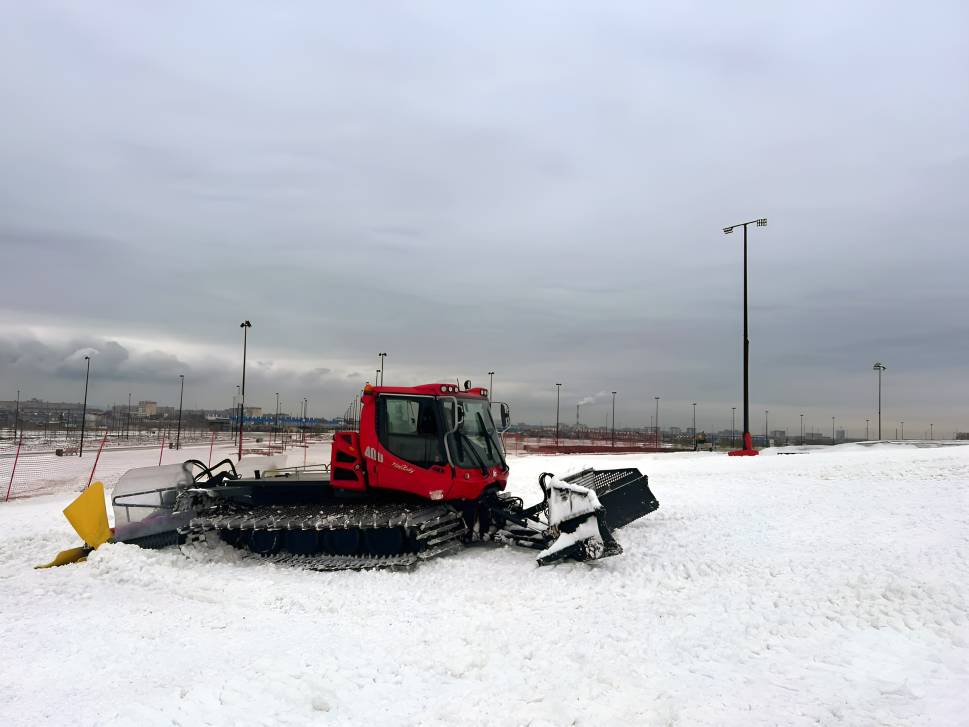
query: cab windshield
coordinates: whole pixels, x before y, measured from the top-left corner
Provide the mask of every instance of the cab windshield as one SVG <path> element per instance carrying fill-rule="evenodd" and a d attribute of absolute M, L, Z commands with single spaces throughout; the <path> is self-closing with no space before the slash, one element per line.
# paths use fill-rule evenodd
<path fill-rule="evenodd" d="M 457 399 L 457 405 L 463 412 L 463 418 L 456 431 L 448 434 L 448 448 L 455 466 L 463 468 L 480 468 L 505 467 L 504 454 L 496 428 L 490 412 L 490 404 L 487 400 L 477 399 Z M 454 427 L 454 406 L 452 402 L 444 400 L 443 408 L 446 431 L 450 432 Z"/>

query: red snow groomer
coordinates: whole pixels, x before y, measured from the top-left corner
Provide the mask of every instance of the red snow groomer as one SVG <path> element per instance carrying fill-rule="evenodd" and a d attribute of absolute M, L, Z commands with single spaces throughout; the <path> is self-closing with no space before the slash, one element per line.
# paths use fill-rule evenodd
<path fill-rule="evenodd" d="M 563 559 L 593 560 L 622 552 L 611 531 L 654 511 L 659 505 L 638 469 L 586 470 L 560 480 L 545 472 L 539 478 L 543 501 L 526 508 L 521 498 L 504 493 L 509 473 L 500 434 L 509 427 L 509 406 L 499 403 L 501 430 L 494 423 L 487 390 L 466 385 L 463 390 L 453 384 L 364 388 L 358 430 L 335 433 L 329 466 L 269 469 L 244 478 L 228 458 L 211 468 L 196 460 L 168 466 L 169 486 L 147 489 L 148 478 L 158 482 L 159 467 L 130 471 L 114 490 L 115 540 L 151 547 L 219 539 L 268 559 L 318 570 L 407 567 L 475 541 L 508 543 L 536 549 L 539 565 Z"/>

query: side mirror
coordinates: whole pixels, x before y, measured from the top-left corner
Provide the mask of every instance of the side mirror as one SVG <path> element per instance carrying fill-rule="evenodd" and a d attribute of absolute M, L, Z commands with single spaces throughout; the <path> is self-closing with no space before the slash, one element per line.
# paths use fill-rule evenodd
<path fill-rule="evenodd" d="M 510 425 L 510 409 L 507 403 L 502 402 L 500 405 L 500 413 L 502 431 L 508 429 Z"/>

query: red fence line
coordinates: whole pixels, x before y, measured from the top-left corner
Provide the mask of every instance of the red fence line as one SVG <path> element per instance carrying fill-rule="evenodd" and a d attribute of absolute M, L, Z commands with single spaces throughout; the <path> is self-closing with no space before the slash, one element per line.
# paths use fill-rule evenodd
<path fill-rule="evenodd" d="M 91 471 L 87 485 L 88 487 L 93 480 L 94 474 L 103 449 L 108 435 L 108 430 L 106 429 L 99 447 L 98 452 Z"/>
<path fill-rule="evenodd" d="M 23 442 L 23 434 L 21 433 L 10 478 L 6 495 L 5 501 L 9 501 L 10 494 L 19 457 L 20 452 Z"/>

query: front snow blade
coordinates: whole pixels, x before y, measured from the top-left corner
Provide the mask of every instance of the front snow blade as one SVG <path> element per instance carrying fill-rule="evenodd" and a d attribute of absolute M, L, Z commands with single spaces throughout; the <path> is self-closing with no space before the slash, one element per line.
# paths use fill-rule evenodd
<path fill-rule="evenodd" d="M 541 476 L 539 481 L 545 493 L 549 530 L 558 533 L 556 540 L 536 557 L 540 565 L 545 565 L 564 559 L 587 561 L 620 554 L 622 549 L 612 536 L 604 518 L 604 511 L 596 494 L 588 487 L 557 480 L 547 472 Z"/>
<path fill-rule="evenodd" d="M 606 527 L 610 530 L 618 529 L 656 510 L 660 505 L 648 487 L 648 478 L 635 468 L 600 470 L 588 469 L 563 478 L 563 481 L 592 490 L 605 510 L 604 519 Z"/>

